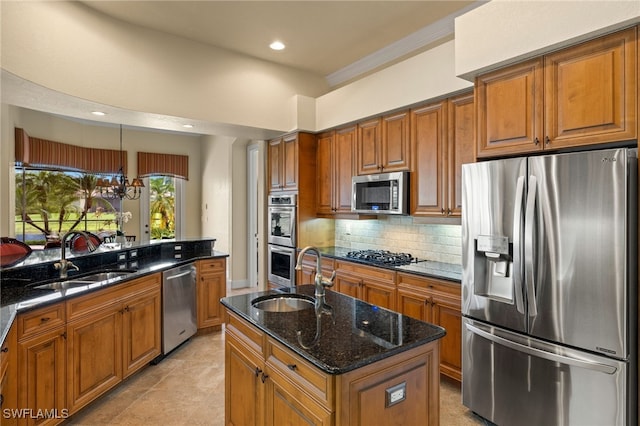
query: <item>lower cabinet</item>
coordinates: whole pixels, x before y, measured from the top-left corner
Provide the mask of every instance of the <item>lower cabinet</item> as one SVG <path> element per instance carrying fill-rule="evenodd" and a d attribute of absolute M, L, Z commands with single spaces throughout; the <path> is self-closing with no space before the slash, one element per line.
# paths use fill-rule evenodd
<path fill-rule="evenodd" d="M 317 258 L 315 254 L 305 253 L 302 260 L 301 266 L 301 270 L 297 272 L 296 281 L 296 285 L 315 284 L 315 280 L 317 263 Z M 335 268 L 334 261 L 332 258 L 322 257 L 322 275 L 328 279 L 331 275 Z"/>
<path fill-rule="evenodd" d="M 224 317 L 220 299 L 226 296 L 226 258 L 213 259 L 199 260 L 196 265 L 197 269 L 197 317 L 198 329 L 213 327 L 220 329 Z"/>
<path fill-rule="evenodd" d="M 7 411 L 10 413 L 18 408 L 18 389 L 17 385 L 18 375 L 18 358 L 17 327 L 15 322 L 11 327 L 0 350 L 0 407 L 2 418 L 2 425 L 7 426 L 13 426 L 17 424 L 16 416 L 6 415 Z"/>
<path fill-rule="evenodd" d="M 67 362 L 69 366 L 68 377 L 67 404 L 71 415 L 139 369 L 146 365 L 161 353 L 161 294 L 160 290 L 161 274 L 154 274 L 67 301 L 68 322 L 67 327 Z"/>
<path fill-rule="evenodd" d="M 322 371 L 261 331 L 227 310 L 225 333 L 225 425 L 232 425 L 342 425 L 413 424 L 436 425 L 439 421 L 439 407 L 438 342 L 433 342 L 341 375 L 332 375 Z M 401 382 L 406 382 L 406 397 L 409 403 L 388 407 L 385 400 L 385 390 Z M 427 395 L 429 403 L 424 404 Z"/>
<path fill-rule="evenodd" d="M 362 265 L 351 262 L 337 261 L 336 266 L 335 290 L 341 293 L 364 300 L 365 302 L 392 310 L 396 310 L 396 272 L 386 269 Z"/>
<path fill-rule="evenodd" d="M 446 336 L 440 340 L 440 373 L 459 381 L 462 381 L 461 362 L 462 323 L 461 306 L 461 290 L 459 285 L 436 279 L 425 278 L 415 275 L 403 273 L 398 273 L 398 311 L 405 315 L 441 326 L 446 329 Z"/>

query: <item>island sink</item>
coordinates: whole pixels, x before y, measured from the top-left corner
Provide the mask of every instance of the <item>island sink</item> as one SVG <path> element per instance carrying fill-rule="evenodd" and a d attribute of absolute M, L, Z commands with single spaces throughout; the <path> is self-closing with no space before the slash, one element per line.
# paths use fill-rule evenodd
<path fill-rule="evenodd" d="M 275 295 L 264 296 L 256 298 L 251 301 L 252 306 L 258 309 L 270 312 L 291 312 L 314 308 L 314 304 L 315 302 L 313 298 L 307 296 L 295 294 L 281 294 Z"/>

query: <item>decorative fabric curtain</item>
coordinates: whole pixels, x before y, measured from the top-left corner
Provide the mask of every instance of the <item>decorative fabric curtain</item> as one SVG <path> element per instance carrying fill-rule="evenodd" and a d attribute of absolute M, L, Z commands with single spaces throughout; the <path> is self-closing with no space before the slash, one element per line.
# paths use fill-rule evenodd
<path fill-rule="evenodd" d="M 38 138 L 30 137 L 22 128 L 15 128 L 15 161 L 27 166 L 55 166 L 95 173 L 113 174 L 118 172 L 121 166 L 125 175 L 127 171 L 127 158 L 126 151 L 82 147 Z"/>
<path fill-rule="evenodd" d="M 189 157 L 184 155 L 166 154 L 155 153 L 137 152 L 138 164 L 137 168 L 139 177 L 145 177 L 156 174 L 157 175 L 167 175 L 188 180 L 188 163 Z"/>

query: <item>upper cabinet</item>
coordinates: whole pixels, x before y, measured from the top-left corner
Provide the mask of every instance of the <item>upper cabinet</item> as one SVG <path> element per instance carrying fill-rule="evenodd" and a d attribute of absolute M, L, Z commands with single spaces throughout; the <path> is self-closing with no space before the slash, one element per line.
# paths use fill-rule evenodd
<path fill-rule="evenodd" d="M 462 165 L 466 163 L 473 163 L 475 159 L 474 149 L 475 145 L 475 116 L 474 93 L 470 92 L 449 99 L 448 103 L 447 166 L 447 203 L 446 212 L 447 216 L 460 217 L 462 206 Z"/>
<path fill-rule="evenodd" d="M 636 109 L 637 91 L 637 31 L 635 27 L 546 55 L 542 57 L 476 77 L 477 147 L 477 158 L 534 152 L 546 149 L 555 149 L 628 140 L 637 138 L 637 113 Z"/>
<path fill-rule="evenodd" d="M 318 135 L 317 140 L 317 202 L 316 206 L 318 214 L 351 213 L 351 182 L 354 170 L 354 161 L 356 134 L 356 126 L 351 126 Z"/>
<path fill-rule="evenodd" d="M 410 167 L 410 124 L 408 111 L 403 111 L 359 123 L 357 127 L 357 145 L 356 154 L 358 175 L 362 175 L 385 172 L 408 171 Z"/>
<path fill-rule="evenodd" d="M 307 161 L 304 156 L 300 155 L 301 149 L 307 154 L 308 149 L 315 149 L 315 137 L 307 133 L 294 133 L 269 141 L 268 146 L 268 182 L 270 191 L 295 191 L 299 189 L 300 179 L 300 165 L 302 161 Z"/>

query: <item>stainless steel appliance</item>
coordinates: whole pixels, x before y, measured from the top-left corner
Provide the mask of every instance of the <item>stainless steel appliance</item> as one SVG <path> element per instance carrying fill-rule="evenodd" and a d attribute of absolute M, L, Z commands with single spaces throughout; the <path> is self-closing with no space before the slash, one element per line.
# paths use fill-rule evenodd
<path fill-rule="evenodd" d="M 353 212 L 374 214 L 407 214 L 408 210 L 408 172 L 394 172 L 352 177 L 352 202 L 351 209 Z"/>
<path fill-rule="evenodd" d="M 162 344 L 163 354 L 167 354 L 197 332 L 196 304 L 196 265 L 192 263 L 171 269 L 163 272 L 162 304 L 163 324 L 163 340 Z"/>
<path fill-rule="evenodd" d="M 296 247 L 296 194 L 288 194 L 286 195 L 270 195 L 268 199 L 269 225 L 268 243 L 291 247 Z"/>
<path fill-rule="evenodd" d="M 463 166 L 463 207 L 462 212 L 463 262 L 463 377 L 462 392 L 464 405 L 483 417 L 500 425 L 599 425 L 637 425 L 637 151 L 628 148 L 483 162 Z"/>
<path fill-rule="evenodd" d="M 408 253 L 396 253 L 385 250 L 364 249 L 366 250 L 359 250 L 349 251 L 346 255 L 347 258 L 361 261 L 366 263 L 370 263 L 375 265 L 398 266 L 406 265 L 419 262 L 420 261 Z"/>
<path fill-rule="evenodd" d="M 282 286 L 291 287 L 295 285 L 296 248 L 292 247 L 287 247 L 270 244 L 268 246 L 268 280 L 273 283 Z"/>

